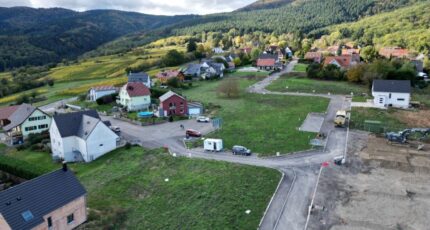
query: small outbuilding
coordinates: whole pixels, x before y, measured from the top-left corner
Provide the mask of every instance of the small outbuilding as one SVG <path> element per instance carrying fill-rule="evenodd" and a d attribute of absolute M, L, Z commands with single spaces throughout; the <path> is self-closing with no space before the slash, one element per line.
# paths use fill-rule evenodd
<path fill-rule="evenodd" d="M 207 139 L 205 140 L 204 141 L 204 150 L 206 151 L 210 151 L 219 152 L 223 150 L 223 140 L 219 139 Z"/>
<path fill-rule="evenodd" d="M 188 102 L 188 115 L 191 117 L 196 117 L 202 115 L 204 112 L 204 108 L 202 104 L 203 103 L 195 102 Z"/>
<path fill-rule="evenodd" d="M 374 80 L 372 88 L 372 95 L 374 98 L 374 105 L 383 108 L 388 107 L 407 108 L 409 107 L 411 95 L 411 84 L 410 80 Z"/>

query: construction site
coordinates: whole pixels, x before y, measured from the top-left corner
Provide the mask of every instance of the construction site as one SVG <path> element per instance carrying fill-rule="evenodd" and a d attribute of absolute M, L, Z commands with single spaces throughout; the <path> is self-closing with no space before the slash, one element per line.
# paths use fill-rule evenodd
<path fill-rule="evenodd" d="M 410 129 L 402 132 L 376 136 L 366 132 L 356 131 L 350 132 L 346 163 L 342 165 L 336 165 L 330 162 L 330 166 L 323 169 L 317 191 L 308 229 L 329 229 L 336 230 L 341 229 L 364 230 L 419 230 L 430 229 L 430 142 L 421 138 L 421 130 L 414 130 Z M 402 137 L 419 136 L 413 140 L 403 141 Z"/>

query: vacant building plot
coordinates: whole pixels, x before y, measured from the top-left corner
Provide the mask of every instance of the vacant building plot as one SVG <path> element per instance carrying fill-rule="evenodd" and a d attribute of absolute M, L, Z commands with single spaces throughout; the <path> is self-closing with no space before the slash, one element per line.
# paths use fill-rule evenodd
<path fill-rule="evenodd" d="M 309 113 L 306 118 L 302 125 L 299 129 L 300 131 L 311 132 L 319 133 L 325 118 L 325 114 L 317 113 Z"/>
<path fill-rule="evenodd" d="M 331 166 L 323 170 L 322 176 L 318 187 L 318 191 L 315 201 L 315 207 L 310 219 L 309 229 L 355 229 L 359 230 L 412 229 L 429 229 L 430 223 L 430 183 L 430 154 L 429 147 L 425 146 L 423 151 L 417 151 L 415 145 L 390 145 L 384 139 L 370 136 L 364 133 L 352 133 L 350 139 L 349 156 L 347 166 Z"/>

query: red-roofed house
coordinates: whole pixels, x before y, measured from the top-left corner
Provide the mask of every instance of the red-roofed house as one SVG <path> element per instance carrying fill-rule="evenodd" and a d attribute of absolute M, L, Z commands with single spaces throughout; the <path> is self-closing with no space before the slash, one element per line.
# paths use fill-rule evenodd
<path fill-rule="evenodd" d="M 267 71 L 281 69 L 282 67 L 282 63 L 280 63 L 280 62 L 277 55 L 267 54 L 263 54 L 259 56 L 259 57 L 256 64 L 259 69 L 264 70 L 269 70 Z"/>
<path fill-rule="evenodd" d="M 304 59 L 312 61 L 316 63 L 321 63 L 322 61 L 322 57 L 323 57 L 321 52 L 307 52 L 304 57 Z"/>
<path fill-rule="evenodd" d="M 390 57 L 399 58 L 405 58 L 409 56 L 409 54 L 410 54 L 408 49 L 404 49 L 397 47 L 384 47 L 379 50 L 379 54 L 384 57 L 387 58 L 392 58 Z"/>
<path fill-rule="evenodd" d="M 164 112 L 164 116 L 170 116 L 174 115 L 179 116 L 186 116 L 188 112 L 188 107 L 187 100 L 183 97 L 178 94 L 171 91 L 169 91 L 163 95 L 159 98 L 160 102 L 160 107 L 163 111 Z"/>
<path fill-rule="evenodd" d="M 0 108 L 0 127 L 2 127 L 8 125 L 10 123 L 10 119 L 9 118 L 19 107 L 19 105 L 15 105 L 15 106 L 4 107 Z"/>
<path fill-rule="evenodd" d="M 324 62 L 324 66 L 332 64 L 333 65 L 335 65 L 342 69 L 347 69 L 357 64 L 357 62 L 353 60 L 353 56 L 349 55 L 342 55 L 340 56 L 329 56 L 325 58 Z"/>
<path fill-rule="evenodd" d="M 93 87 L 89 90 L 89 94 L 88 97 L 90 101 L 95 101 L 100 98 L 104 96 L 110 95 L 114 94 L 118 92 L 118 90 L 116 87 L 110 86 L 96 86 L 98 87 Z"/>
<path fill-rule="evenodd" d="M 169 71 L 164 71 L 157 74 L 156 77 L 162 84 L 166 84 L 168 80 L 172 78 L 177 77 L 181 78 L 182 74 L 180 74 L 180 71 L 176 70 L 167 70 Z M 184 78 L 180 79 L 182 81 L 183 79 Z"/>
<path fill-rule="evenodd" d="M 135 111 L 144 110 L 148 109 L 151 103 L 151 99 L 150 95 L 151 95 L 149 88 L 142 83 L 140 82 L 129 82 L 122 87 L 119 94 L 119 100 L 116 102 L 124 107 L 129 111 Z"/>

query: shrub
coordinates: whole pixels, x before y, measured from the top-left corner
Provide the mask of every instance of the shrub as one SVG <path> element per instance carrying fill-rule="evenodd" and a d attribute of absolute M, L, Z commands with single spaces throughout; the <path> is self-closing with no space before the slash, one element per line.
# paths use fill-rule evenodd
<path fill-rule="evenodd" d="M 117 96 L 119 95 L 115 93 L 116 94 L 113 94 L 107 95 L 97 99 L 96 102 L 99 105 L 109 104 L 114 102 L 115 101 Z"/>
<path fill-rule="evenodd" d="M 11 174 L 18 177 L 26 179 L 32 179 L 41 175 L 47 172 L 47 171 L 42 169 L 35 165 L 24 161 L 9 157 L 8 156 L 0 155 L 0 170 Z"/>

